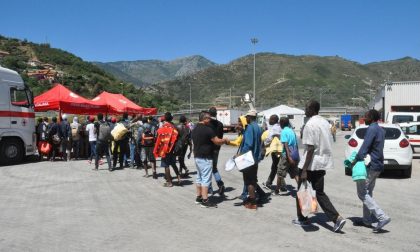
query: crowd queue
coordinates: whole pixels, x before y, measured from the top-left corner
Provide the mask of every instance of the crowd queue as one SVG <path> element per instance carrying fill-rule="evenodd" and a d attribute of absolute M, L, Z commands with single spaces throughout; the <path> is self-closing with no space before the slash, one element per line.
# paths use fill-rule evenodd
<path fill-rule="evenodd" d="M 149 177 L 149 168 L 153 179 L 158 179 L 156 168 L 156 159 L 161 158 L 161 165 L 164 169 L 165 187 L 173 187 L 173 178 L 170 171 L 171 166 L 178 185 L 182 184 L 181 177 L 189 177 L 189 171 L 185 164 L 185 157 L 190 158 L 193 152 L 197 172 L 196 181 L 196 196 L 195 203 L 206 208 L 217 208 L 217 204 L 209 199 L 209 194 L 218 193 L 221 197 L 225 197 L 225 186 L 218 169 L 218 158 L 221 145 L 225 144 L 239 147 L 235 157 L 251 152 L 254 163 L 241 171 L 244 185 L 241 196 L 243 206 L 247 209 L 256 210 L 258 206 L 269 201 L 272 196 L 288 191 L 285 181 L 287 174 L 295 181 L 298 189 L 310 183 L 316 193 L 317 202 L 330 221 L 334 223 L 333 232 L 339 232 L 346 222 L 332 203 L 324 190 L 324 178 L 327 170 L 333 168 L 332 144 L 335 139 L 335 131 L 326 119 L 318 115 L 320 104 L 316 101 L 309 101 L 304 112 L 309 119 L 303 129 L 301 141 L 304 147 L 303 156 L 299 154 L 298 139 L 287 117 L 280 118 L 276 115 L 270 116 L 268 129 L 264 132 L 256 121 L 258 111 L 250 110 L 238 119 L 238 136 L 234 141 L 223 137 L 223 124 L 216 119 L 217 110 L 213 107 L 200 113 L 199 122 L 195 125 L 184 116 L 180 116 L 178 124 L 174 124 L 172 114 L 168 112 L 158 119 L 154 117 L 132 116 L 130 120 L 127 113 L 118 119 L 114 117 L 106 118 L 101 113 L 95 117 L 89 116 L 82 122 L 75 116 L 70 124 L 64 114 L 59 124 L 55 116 L 49 121 L 47 117 L 38 119 L 37 132 L 41 159 L 45 157 L 53 163 L 60 156 L 64 160 L 87 158 L 94 170 L 98 170 L 105 155 L 109 171 L 130 167 L 134 169 L 145 169 L 144 177 Z M 366 122 L 369 126 L 366 135 L 368 135 L 351 165 L 362 162 L 369 153 L 371 161 L 366 167 L 367 173 L 364 179 L 357 181 L 357 194 L 363 205 L 363 217 L 358 224 L 379 231 L 392 220 L 388 217 L 372 197 L 376 179 L 383 169 L 383 156 L 384 134 L 378 125 L 379 113 L 373 109 L 365 114 Z M 263 158 L 270 156 L 272 160 L 270 174 L 262 186 L 272 192 L 267 193 L 257 184 L 258 164 Z M 298 197 L 296 197 L 297 218 L 291 222 L 302 227 L 310 225 L 307 215 L 303 216 Z M 213 176 L 216 182 L 217 188 L 213 188 L 212 183 Z M 117 138 L 117 128 L 122 130 Z"/>

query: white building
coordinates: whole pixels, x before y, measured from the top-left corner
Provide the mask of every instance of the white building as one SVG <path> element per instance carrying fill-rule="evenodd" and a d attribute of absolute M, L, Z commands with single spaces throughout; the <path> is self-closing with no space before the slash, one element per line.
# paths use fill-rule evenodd
<path fill-rule="evenodd" d="M 416 112 L 420 112 L 420 81 L 405 81 L 403 82 L 389 82 L 384 85 L 379 91 L 376 95 L 372 105 L 368 106 L 382 112 L 382 118 L 386 118 L 387 114 L 392 111 Z"/>
<path fill-rule="evenodd" d="M 268 121 L 270 116 L 275 114 L 275 115 L 279 116 L 279 118 L 284 116 L 288 117 L 290 122 L 295 129 L 296 130 L 300 130 L 304 123 L 305 113 L 303 110 L 297 108 L 291 107 L 285 105 L 282 105 L 275 107 L 259 112 L 258 113 L 259 116 L 263 114 L 265 122 L 268 126 Z"/>

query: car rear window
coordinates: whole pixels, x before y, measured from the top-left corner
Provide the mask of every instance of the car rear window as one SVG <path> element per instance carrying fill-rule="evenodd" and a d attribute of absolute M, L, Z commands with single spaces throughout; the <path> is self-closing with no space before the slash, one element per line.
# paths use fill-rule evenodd
<path fill-rule="evenodd" d="M 394 128 L 380 127 L 385 130 L 385 139 L 397 139 L 401 136 L 401 132 L 399 129 L 395 128 Z M 356 130 L 356 134 L 358 138 L 363 139 L 364 139 L 367 129 L 368 128 L 360 128 Z"/>
<path fill-rule="evenodd" d="M 414 120 L 414 117 L 410 115 L 394 115 L 392 121 L 392 123 L 396 123 L 411 122 Z"/>

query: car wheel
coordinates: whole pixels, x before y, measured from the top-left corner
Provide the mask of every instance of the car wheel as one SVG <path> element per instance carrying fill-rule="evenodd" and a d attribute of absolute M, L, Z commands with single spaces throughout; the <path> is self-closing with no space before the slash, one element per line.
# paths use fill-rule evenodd
<path fill-rule="evenodd" d="M 347 169 L 346 167 L 345 171 L 345 175 L 350 176 L 352 176 L 352 172 L 351 169 Z"/>
<path fill-rule="evenodd" d="M 411 178 L 412 170 L 412 165 L 409 166 L 411 167 L 407 168 L 409 169 L 403 170 L 403 176 L 407 178 Z"/>

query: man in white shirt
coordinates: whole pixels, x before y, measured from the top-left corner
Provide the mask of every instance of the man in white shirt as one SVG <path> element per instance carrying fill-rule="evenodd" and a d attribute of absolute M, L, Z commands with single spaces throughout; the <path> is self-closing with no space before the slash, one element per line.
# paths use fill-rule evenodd
<path fill-rule="evenodd" d="M 94 116 L 90 116 L 89 119 L 89 123 L 86 127 L 86 132 L 88 132 L 90 148 L 91 152 L 90 150 L 89 163 L 90 165 L 91 163 L 93 158 L 96 158 L 96 147 L 97 135 L 95 131 L 94 122 L 95 118 Z"/>
<path fill-rule="evenodd" d="M 320 108 L 320 104 L 316 101 L 310 101 L 307 105 L 305 111 L 306 116 L 310 118 L 304 127 L 302 142 L 304 146 L 304 153 L 302 158 L 298 165 L 299 169 L 299 174 L 298 191 L 302 183 L 310 182 L 313 188 L 316 192 L 317 201 L 327 216 L 329 220 L 335 223 L 333 230 L 335 232 L 339 232 L 346 222 L 343 217 L 341 217 L 328 198 L 324 191 L 324 177 L 326 173 L 326 170 L 333 168 L 332 146 L 332 136 L 330 132 L 330 127 L 328 121 L 322 117 L 318 115 Z M 302 215 L 297 196 L 296 198 L 297 214 L 298 218 L 292 221 L 293 224 L 301 226 L 305 226 L 309 225 L 308 219 Z"/>

